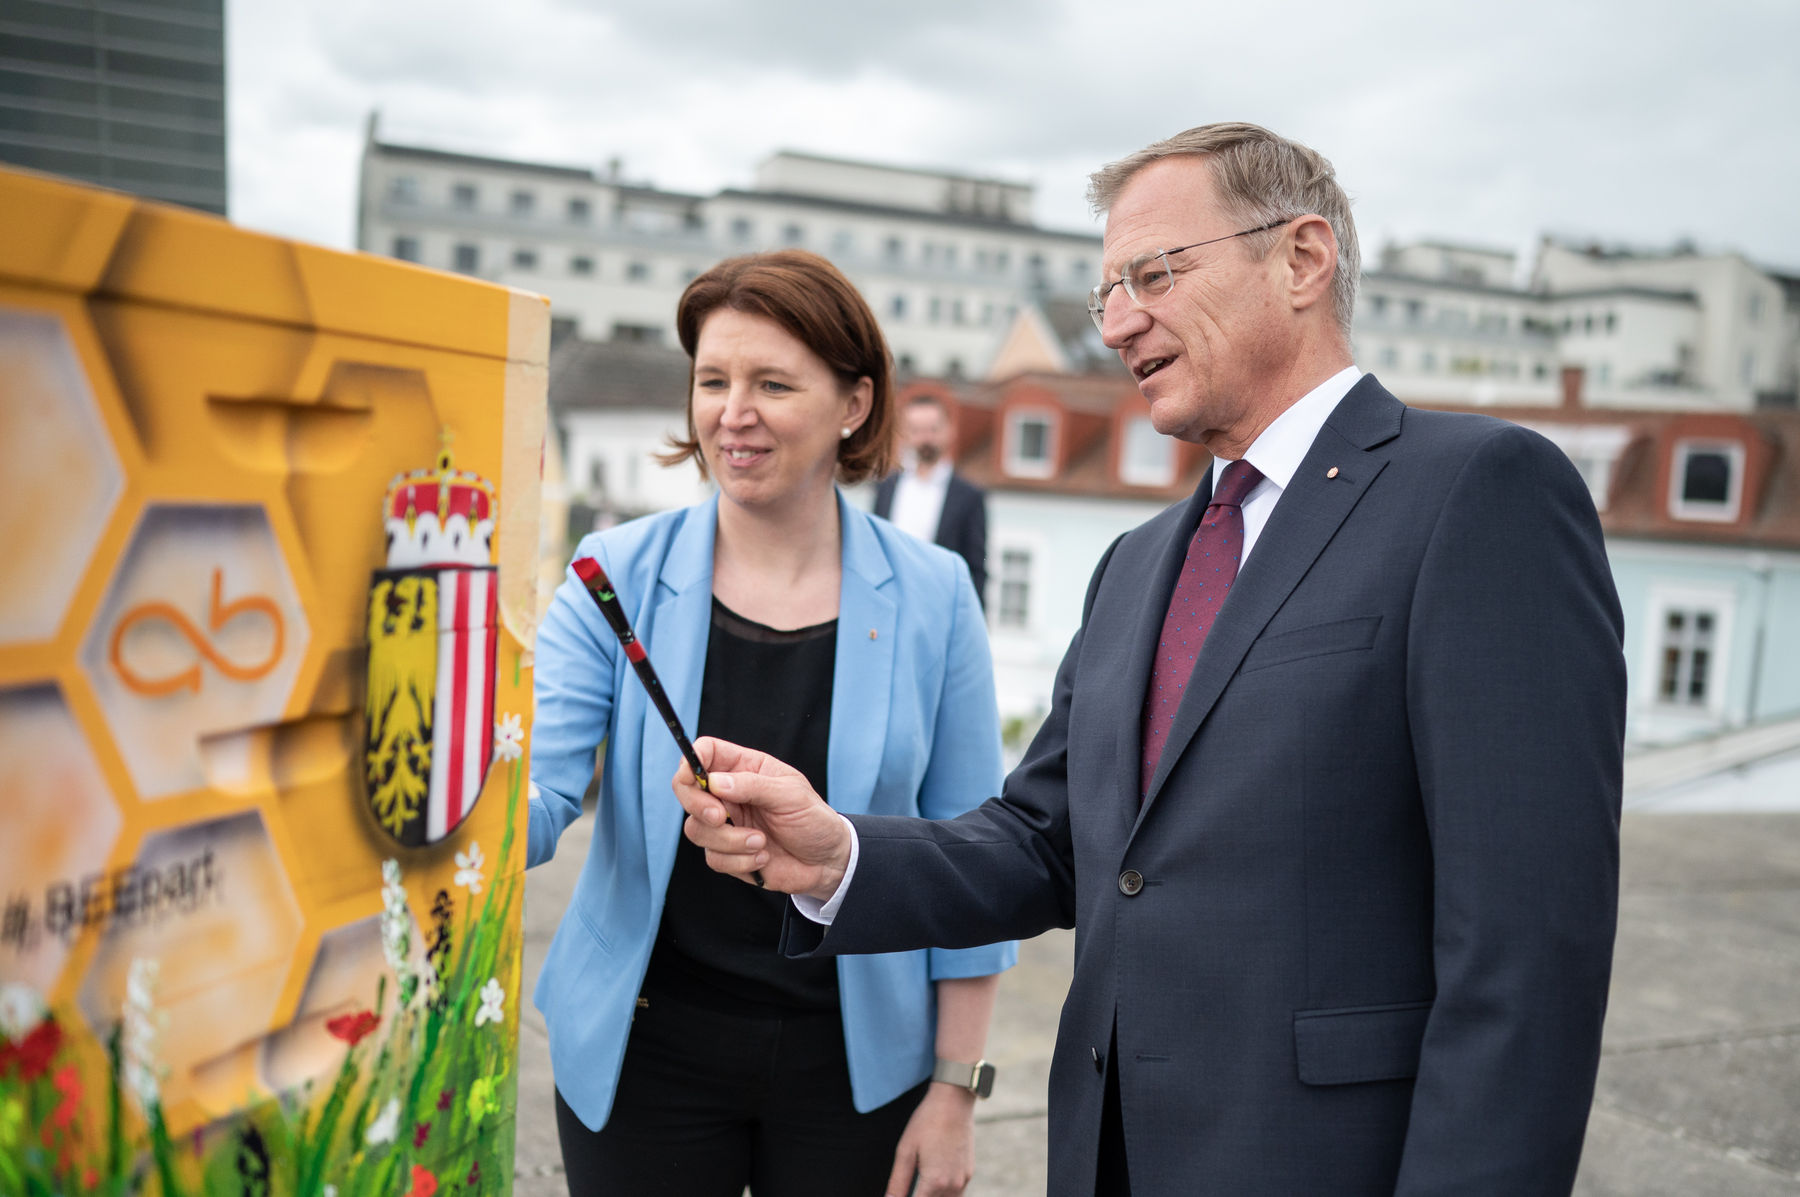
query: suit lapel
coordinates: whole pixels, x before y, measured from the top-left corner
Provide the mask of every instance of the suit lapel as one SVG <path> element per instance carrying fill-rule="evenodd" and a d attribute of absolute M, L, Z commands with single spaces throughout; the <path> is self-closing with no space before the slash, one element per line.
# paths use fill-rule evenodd
<path fill-rule="evenodd" d="M 1317 437 L 1278 502 L 1207 637 L 1179 707 L 1168 740 L 1143 803 L 1138 825 L 1157 797 L 1165 781 L 1241 663 L 1246 652 L 1310 568 L 1388 460 L 1376 447 L 1398 434 L 1404 407 L 1367 375 L 1342 400 Z"/>
<path fill-rule="evenodd" d="M 657 577 L 653 623 L 636 628 L 669 698 L 690 738 L 696 733 L 711 624 L 713 555 L 717 524 L 717 499 L 693 511 L 674 536 Z M 672 852 L 684 814 L 669 787 L 681 759 L 675 740 L 651 708 L 643 724 L 641 752 L 645 834 L 652 861 L 663 860 L 663 852 Z M 642 688 L 633 675 L 625 685 Z M 642 694 L 644 708 L 649 708 L 648 697 Z"/>
<path fill-rule="evenodd" d="M 887 588 L 893 577 L 892 567 L 867 517 L 849 507 L 840 494 L 839 509 L 842 544 L 842 570 L 832 694 L 827 782 L 831 807 L 851 814 L 868 812 L 887 735 L 868 731 L 888 728 L 897 628 L 897 607 Z"/>

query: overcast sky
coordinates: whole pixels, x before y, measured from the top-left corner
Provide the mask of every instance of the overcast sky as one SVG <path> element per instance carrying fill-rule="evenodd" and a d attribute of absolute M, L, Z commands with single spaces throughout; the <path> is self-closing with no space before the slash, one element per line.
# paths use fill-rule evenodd
<path fill-rule="evenodd" d="M 245 226 L 348 248 L 354 237 L 354 186 L 365 117 L 379 108 L 384 140 L 598 169 L 616 156 L 630 179 L 697 193 L 750 182 L 755 162 L 779 147 L 1031 181 L 1040 224 L 1096 230 L 1082 199 L 1086 172 L 1162 136 L 1211 120 L 1248 119 L 1309 143 L 1331 159 L 1353 200 L 1367 255 L 1387 241 L 1429 238 L 1526 249 L 1544 232 L 1663 247 L 1682 237 L 1800 274 L 1800 4 L 1792 0 L 1517 0 L 1502 4 L 1377 0 L 1367 3 L 1201 4 L 1186 0 L 914 0 L 903 6 L 824 0 L 507 0 L 227 0 L 231 216 Z"/>

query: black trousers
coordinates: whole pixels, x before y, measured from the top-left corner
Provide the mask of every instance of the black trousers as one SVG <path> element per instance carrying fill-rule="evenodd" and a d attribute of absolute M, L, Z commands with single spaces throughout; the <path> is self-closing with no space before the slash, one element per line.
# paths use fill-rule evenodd
<path fill-rule="evenodd" d="M 852 1101 L 841 1019 L 838 1012 L 750 1018 L 652 995 L 633 1021 L 612 1113 L 601 1131 L 589 1131 L 557 1093 L 558 1128 L 570 1197 L 740 1197 L 747 1184 L 756 1197 L 881 1197 L 890 1174 L 896 1145 L 928 1081 L 867 1115 L 856 1112 Z"/>

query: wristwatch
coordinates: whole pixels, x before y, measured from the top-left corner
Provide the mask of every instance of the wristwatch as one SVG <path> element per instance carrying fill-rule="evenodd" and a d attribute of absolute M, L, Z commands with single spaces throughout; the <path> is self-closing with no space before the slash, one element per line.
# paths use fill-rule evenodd
<path fill-rule="evenodd" d="M 972 1063 L 937 1058 L 930 1080 L 947 1083 L 967 1090 L 979 1098 L 985 1099 L 991 1094 L 996 1073 L 995 1066 L 984 1059 Z"/>

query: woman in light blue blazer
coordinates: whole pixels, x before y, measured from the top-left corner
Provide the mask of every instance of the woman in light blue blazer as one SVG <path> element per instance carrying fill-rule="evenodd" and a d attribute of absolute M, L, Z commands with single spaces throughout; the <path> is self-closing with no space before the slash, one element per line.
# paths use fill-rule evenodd
<path fill-rule="evenodd" d="M 593 601 L 571 568 L 538 635 L 528 865 L 550 859 L 605 751 L 592 846 L 534 992 L 548 1023 L 562 1145 L 571 1193 L 758 1195 L 961 1192 L 973 1169 L 971 1077 L 983 1051 L 998 975 L 1016 959 L 1015 944 L 793 962 L 775 949 L 783 899 L 712 873 L 681 834 L 683 814 L 669 787 L 681 756 Z M 719 483 L 716 499 L 593 534 L 576 549 L 605 568 L 686 729 L 810 760 L 809 780 L 841 811 L 949 817 L 964 811 L 970 795 L 998 792 L 1002 771 L 991 662 L 980 608 L 964 561 L 849 506 L 836 487 L 887 471 L 895 422 L 888 351 L 869 307 L 828 261 L 798 250 L 728 260 L 694 280 L 682 297 L 677 328 L 694 365 L 687 435 L 668 460 L 691 460 Z"/>

